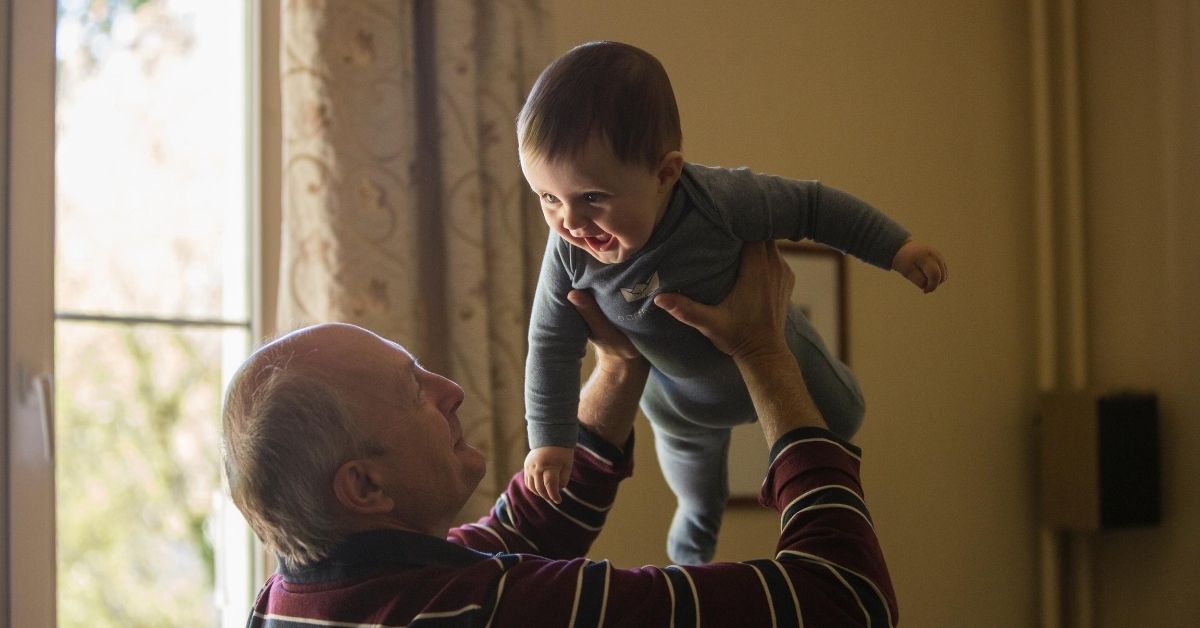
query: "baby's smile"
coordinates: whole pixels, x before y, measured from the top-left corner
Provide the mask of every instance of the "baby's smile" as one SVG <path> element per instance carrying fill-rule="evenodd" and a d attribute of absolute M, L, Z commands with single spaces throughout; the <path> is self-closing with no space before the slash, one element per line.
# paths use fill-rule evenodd
<path fill-rule="evenodd" d="M 584 236 L 583 239 L 592 250 L 599 253 L 604 253 L 617 243 L 611 234 L 602 232 L 593 236 Z"/>

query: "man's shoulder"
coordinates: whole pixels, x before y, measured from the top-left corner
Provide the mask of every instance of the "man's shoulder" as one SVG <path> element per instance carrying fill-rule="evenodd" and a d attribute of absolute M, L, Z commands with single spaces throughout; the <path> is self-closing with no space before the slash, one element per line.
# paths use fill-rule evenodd
<path fill-rule="evenodd" d="M 406 624 L 421 615 L 436 615 L 471 625 L 481 625 L 491 614 L 496 583 L 509 569 L 523 561 L 519 555 L 495 554 L 469 564 L 447 564 L 435 562 L 423 564 L 405 564 L 383 561 L 362 572 L 342 574 L 333 579 L 309 582 L 293 582 L 278 574 L 271 577 L 260 592 L 251 616 L 250 626 L 267 625 L 260 623 L 269 615 L 279 615 L 306 624 L 348 625 Z"/>

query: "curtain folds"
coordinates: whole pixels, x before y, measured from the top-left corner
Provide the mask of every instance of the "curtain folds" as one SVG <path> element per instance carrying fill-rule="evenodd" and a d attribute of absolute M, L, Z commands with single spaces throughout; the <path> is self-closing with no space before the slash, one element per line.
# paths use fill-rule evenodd
<path fill-rule="evenodd" d="M 464 387 L 467 397 L 459 413 L 469 440 L 487 455 L 489 472 L 462 514 L 472 516 L 484 513 L 525 455 L 523 377 L 528 310 L 547 232 L 518 167 L 514 121 L 522 101 L 546 58 L 536 42 L 544 31 L 544 11 L 537 1 L 444 0 L 388 1 L 290 0 L 283 7 L 281 64 L 283 104 L 283 231 L 278 323 L 281 331 L 325 320 L 359 324 L 408 347 L 426 367 L 452 378 Z"/>

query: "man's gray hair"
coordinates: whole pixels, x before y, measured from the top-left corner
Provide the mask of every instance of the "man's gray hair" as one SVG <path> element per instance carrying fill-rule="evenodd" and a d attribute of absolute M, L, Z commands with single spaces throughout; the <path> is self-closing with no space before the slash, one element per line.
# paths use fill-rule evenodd
<path fill-rule="evenodd" d="M 340 464 L 363 453 L 353 410 L 336 386 L 314 370 L 292 363 L 287 351 L 269 351 L 253 362 L 253 368 L 245 366 L 234 375 L 226 394 L 223 413 L 223 460 L 232 499 L 259 538 L 289 566 L 302 566 L 322 559 L 345 537 L 333 505 L 332 479 Z"/>

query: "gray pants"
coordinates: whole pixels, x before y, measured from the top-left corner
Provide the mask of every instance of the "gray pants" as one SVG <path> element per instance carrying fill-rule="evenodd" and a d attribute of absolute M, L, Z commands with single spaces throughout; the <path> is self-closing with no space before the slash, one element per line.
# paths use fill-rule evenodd
<path fill-rule="evenodd" d="M 640 403 L 653 428 L 657 454 L 663 474 L 677 498 L 677 507 L 668 533 L 667 550 L 671 560 L 679 564 L 703 564 L 712 560 L 728 493 L 727 469 L 730 428 L 756 419 L 744 382 L 736 375 L 731 379 L 725 369 L 714 369 L 720 374 L 703 382 L 674 380 L 653 367 Z M 794 308 L 789 313 L 787 341 L 800 366 L 809 392 L 832 432 L 848 440 L 861 425 L 865 407 L 856 379 L 847 366 L 834 357 L 804 315 Z M 723 396 L 717 403 L 712 400 L 714 389 Z"/>

